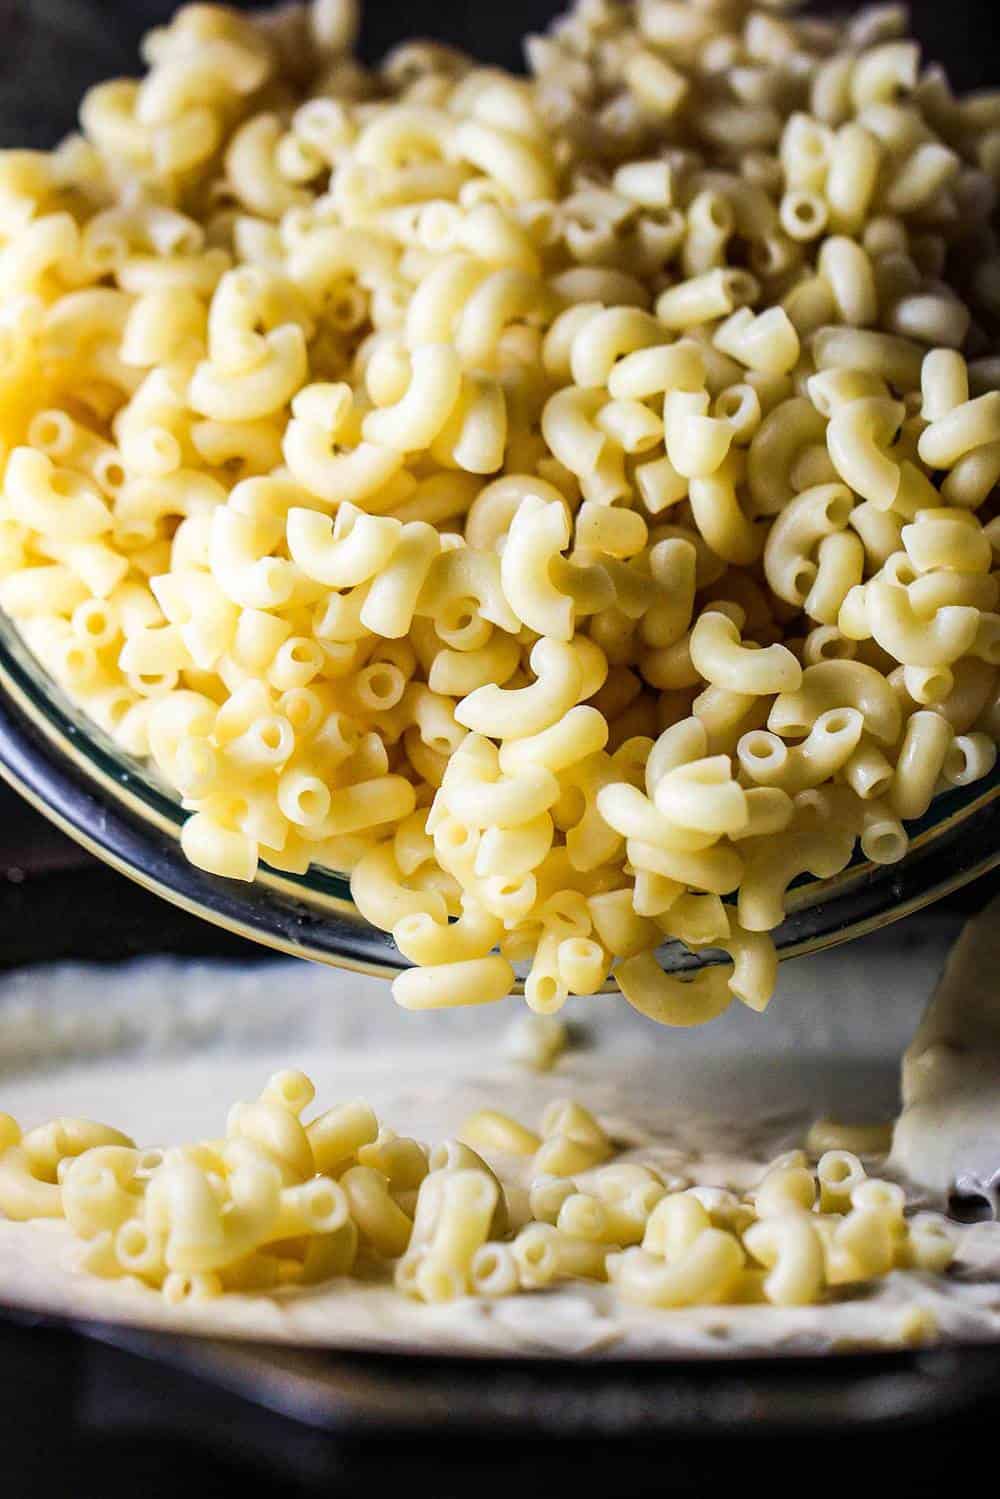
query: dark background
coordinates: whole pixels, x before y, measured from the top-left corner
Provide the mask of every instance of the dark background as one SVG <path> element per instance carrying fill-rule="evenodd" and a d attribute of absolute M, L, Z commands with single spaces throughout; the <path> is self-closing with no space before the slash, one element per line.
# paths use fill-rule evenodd
<path fill-rule="evenodd" d="M 660 1493 L 715 1496 L 733 1484 L 752 1495 L 763 1480 L 780 1495 L 820 1482 L 827 1471 L 869 1488 L 884 1464 L 911 1495 L 938 1494 L 949 1478 L 963 1486 L 994 1470 L 995 1393 L 954 1421 L 927 1422 L 912 1431 L 785 1439 L 777 1464 L 772 1443 L 763 1448 L 752 1393 L 736 1434 L 722 1422 L 703 1439 L 660 1445 L 577 1440 L 570 1445 L 491 1443 L 487 1431 L 474 1442 L 422 1443 L 411 1438 L 330 1441 L 143 1359 L 116 1354 L 64 1331 L 0 1324 L 0 1434 L 4 1442 L 3 1489 L 15 1499 L 52 1492 L 69 1499 L 202 1495 L 348 1494 L 361 1484 L 428 1487 L 439 1499 L 501 1492 L 556 1497 L 569 1488 L 617 1496 Z M 260 951 L 168 906 L 82 854 L 9 793 L 0 789 L 0 967 L 65 956 L 109 959 L 147 951 L 260 955 Z M 78 97 L 91 81 L 136 69 L 136 45 L 142 32 L 170 16 L 174 0 L 0 0 L 0 144 L 50 144 L 73 125 Z M 519 66 L 521 34 L 541 27 L 562 7 L 547 0 L 368 0 L 361 49 L 370 60 L 405 36 L 430 35 L 463 46 L 486 61 Z M 1000 84 L 1000 0 L 914 0 L 914 29 L 929 56 L 946 61 L 956 88 Z M 960 897 L 966 908 L 982 903 L 997 881 L 983 881 Z M 816 1422 L 824 1419 L 824 1396 L 816 1390 L 801 1395 Z M 814 9 L 845 12 L 858 7 L 834 0 Z M 955 1359 L 956 1389 L 968 1367 Z M 416 1371 L 412 1399 L 420 1404 L 420 1371 Z"/>
<path fill-rule="evenodd" d="M 175 0 L 0 0 L 0 143 L 48 142 L 73 125 L 76 101 L 87 83 L 118 73 L 134 71 L 137 44 L 144 31 L 168 18 L 176 7 Z M 565 7 L 560 0 L 370 0 L 364 9 L 361 51 L 371 61 L 404 37 L 431 36 L 459 45 L 484 60 L 514 68 L 521 67 L 520 37 L 541 28 Z M 947 61 L 954 86 L 965 89 L 998 82 L 1000 0 L 912 0 L 913 31 L 924 44 L 926 56 Z M 853 0 L 829 0 L 807 7 L 819 13 L 848 13 L 859 8 Z"/>

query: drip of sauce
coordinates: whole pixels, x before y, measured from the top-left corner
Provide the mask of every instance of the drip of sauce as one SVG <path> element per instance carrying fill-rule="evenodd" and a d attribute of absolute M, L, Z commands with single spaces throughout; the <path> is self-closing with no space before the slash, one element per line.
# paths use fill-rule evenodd
<path fill-rule="evenodd" d="M 1000 1219 L 1000 897 L 965 926 L 948 959 L 943 974 L 902 1064 L 903 1108 L 895 1127 L 890 1163 L 897 1173 L 948 1200 L 957 1217 Z"/>

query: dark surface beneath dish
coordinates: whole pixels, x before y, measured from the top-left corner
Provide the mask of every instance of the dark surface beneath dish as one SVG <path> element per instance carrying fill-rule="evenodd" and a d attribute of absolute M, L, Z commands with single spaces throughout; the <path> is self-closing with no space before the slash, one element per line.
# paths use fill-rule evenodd
<path fill-rule="evenodd" d="M 85 1499 L 128 1493 L 166 1499 L 190 1482 L 199 1497 L 243 1493 L 253 1499 L 288 1494 L 341 1496 L 365 1486 L 432 1484 L 434 1495 L 560 1495 L 574 1486 L 583 1494 L 716 1496 L 725 1486 L 764 1483 L 777 1495 L 799 1493 L 835 1467 L 868 1483 L 884 1468 L 913 1496 L 935 1494 L 989 1454 L 989 1425 L 1000 1391 L 1000 1368 L 993 1354 L 971 1349 L 932 1354 L 746 1365 L 739 1370 L 665 1365 L 653 1370 L 542 1366 L 515 1375 L 501 1365 L 352 1358 L 321 1360 L 290 1354 L 263 1375 L 255 1354 L 192 1341 L 126 1339 L 119 1348 L 53 1326 L 12 1324 L 4 1330 L 2 1353 L 6 1391 L 5 1471 L 8 1491 L 23 1496 L 48 1490 Z"/>

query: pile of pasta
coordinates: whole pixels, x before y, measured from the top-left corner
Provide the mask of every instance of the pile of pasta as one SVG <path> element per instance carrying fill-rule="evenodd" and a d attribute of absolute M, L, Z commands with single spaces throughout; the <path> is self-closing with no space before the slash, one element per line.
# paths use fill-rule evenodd
<path fill-rule="evenodd" d="M 64 1218 L 83 1247 L 79 1268 L 105 1278 L 131 1278 L 176 1302 L 313 1284 L 343 1275 L 382 1281 L 391 1273 L 400 1292 L 431 1304 L 472 1295 L 496 1297 L 548 1287 L 565 1280 L 610 1281 L 623 1300 L 657 1308 L 727 1303 L 812 1304 L 835 1288 L 853 1286 L 905 1266 L 942 1274 L 955 1251 L 945 1221 L 930 1212 L 907 1218 L 902 1187 L 867 1175 L 859 1157 L 844 1149 L 827 1150 L 812 1169 L 803 1151 L 792 1151 L 771 1164 L 748 1199 L 720 1187 L 692 1187 L 637 1161 L 611 1161 L 616 1149 L 596 1117 L 572 1098 L 548 1105 L 538 1134 L 502 1113 L 484 1109 L 468 1119 L 457 1137 L 428 1148 L 383 1126 L 360 1099 L 332 1108 L 304 1125 L 301 1116 L 316 1092 L 304 1073 L 288 1070 L 274 1075 L 257 1101 L 232 1107 L 225 1138 L 159 1150 L 139 1150 L 126 1135 L 88 1119 L 60 1118 L 22 1135 L 11 1116 L 0 1116 L 0 1209 L 12 1219 Z M 530 1190 L 509 1197 L 486 1157 L 529 1165 Z"/>
<path fill-rule="evenodd" d="M 546 35 L 527 39 L 530 78 L 511 76 L 435 43 L 405 42 L 373 70 L 352 59 L 352 0 L 320 0 L 253 17 L 197 3 L 145 40 L 146 77 L 100 84 L 83 101 L 79 131 L 51 152 L 0 155 L 0 603 L 51 675 L 128 754 L 148 758 L 184 802 L 183 850 L 197 866 L 235 880 L 318 865 L 350 873 L 355 904 L 412 962 L 393 989 L 410 1010 L 503 999 L 524 962 L 527 1004 L 544 1014 L 615 979 L 632 1005 L 672 1025 L 711 1019 L 735 997 L 762 1010 L 775 985 L 774 930 L 799 876 L 834 877 L 853 857 L 896 862 L 935 794 L 989 773 L 1000 733 L 996 486 L 1000 471 L 1000 264 L 994 212 L 1000 172 L 1000 91 L 956 100 L 940 68 L 923 65 L 900 6 L 879 5 L 846 22 L 791 18 L 776 0 L 583 0 Z M 654 953 L 666 938 L 725 957 L 688 985 L 663 973 Z"/>

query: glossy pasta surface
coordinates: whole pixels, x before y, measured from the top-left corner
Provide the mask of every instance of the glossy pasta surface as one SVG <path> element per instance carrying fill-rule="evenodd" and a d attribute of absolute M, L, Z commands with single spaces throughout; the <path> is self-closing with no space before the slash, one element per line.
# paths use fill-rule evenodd
<path fill-rule="evenodd" d="M 171 1304 L 209 1301 L 229 1293 L 273 1293 L 351 1276 L 356 1282 L 391 1281 L 401 1293 L 427 1304 L 513 1295 L 580 1281 L 610 1282 L 620 1300 L 648 1309 L 733 1304 L 800 1306 L 856 1294 L 898 1267 L 943 1274 L 955 1256 L 954 1238 L 938 1214 L 907 1212 L 902 1187 L 869 1175 L 859 1157 L 838 1143 L 838 1127 L 827 1121 L 812 1164 L 800 1149 L 774 1160 L 747 1194 L 688 1181 L 622 1155 L 595 1115 L 573 1098 L 555 1098 L 544 1111 L 537 1132 L 503 1113 L 485 1108 L 466 1120 L 458 1135 L 429 1147 L 384 1125 L 362 1099 L 326 1108 L 307 1121 L 316 1091 L 305 1073 L 288 1070 L 273 1075 L 257 1099 L 230 1108 L 224 1137 L 142 1150 L 126 1134 L 90 1120 L 64 1116 L 24 1132 L 10 1115 L 0 1115 L 0 1211 L 12 1220 L 66 1219 L 80 1271 L 158 1292 Z M 526 1187 L 509 1194 L 489 1160 L 523 1165 Z M 932 1314 L 915 1310 L 917 1341 L 936 1330 Z"/>
<path fill-rule="evenodd" d="M 762 1010 L 776 983 L 772 931 L 799 876 L 833 877 L 855 854 L 891 864 L 937 793 L 990 774 L 998 736 L 1000 481 L 1000 264 L 994 207 L 1000 178 L 1000 92 L 959 100 L 906 34 L 900 10 L 876 6 L 844 24 L 794 17 L 789 6 L 733 0 L 585 0 L 526 46 L 529 76 L 510 76 L 434 43 L 404 43 L 372 70 L 351 57 L 357 19 L 351 0 L 320 0 L 254 16 L 192 4 L 145 40 L 145 78 L 100 84 L 82 102 L 79 131 L 50 153 L 0 153 L 0 604 L 49 673 L 126 752 L 152 761 L 190 813 L 181 840 L 191 862 L 220 876 L 252 881 L 260 864 L 300 874 L 314 864 L 350 873 L 354 903 L 414 964 L 392 986 L 408 1010 L 501 1001 L 526 963 L 526 1002 L 542 1016 L 615 977 L 628 1002 L 663 1024 L 692 1025 L 718 1016 L 734 998 Z M 688 984 L 662 973 L 654 951 L 667 938 L 727 956 Z"/>

